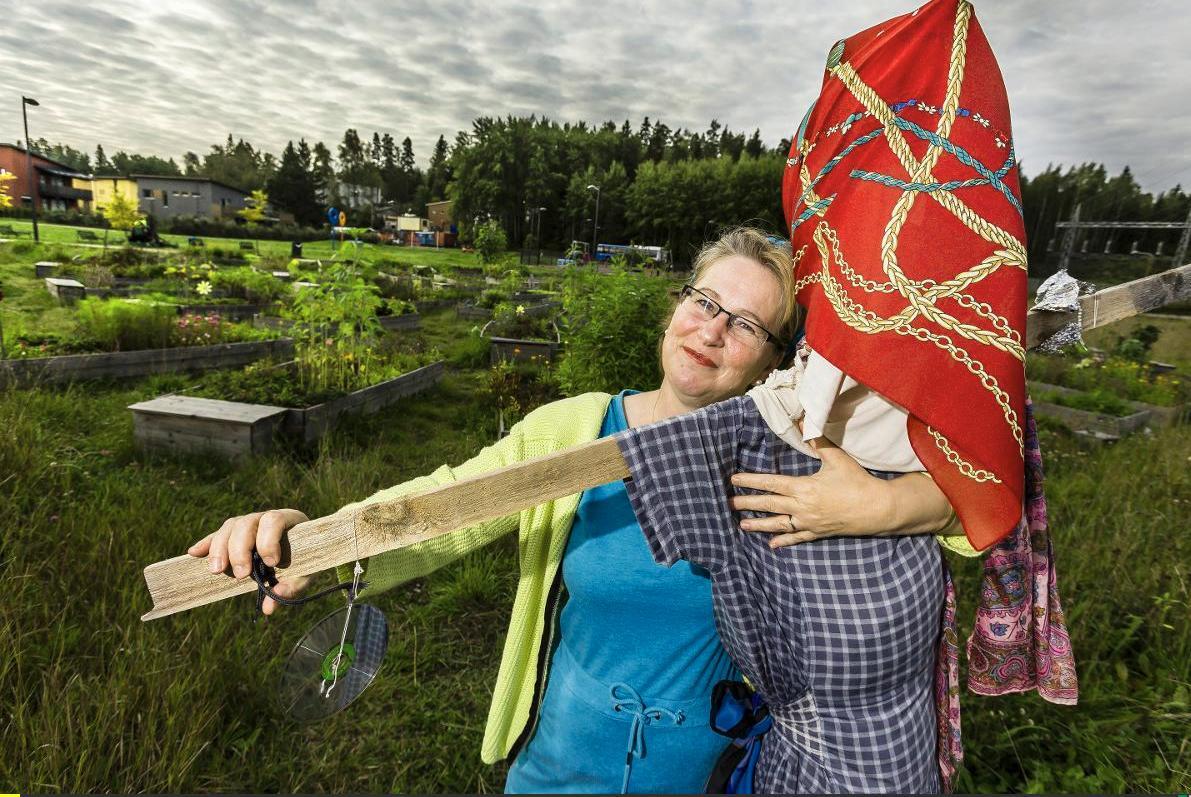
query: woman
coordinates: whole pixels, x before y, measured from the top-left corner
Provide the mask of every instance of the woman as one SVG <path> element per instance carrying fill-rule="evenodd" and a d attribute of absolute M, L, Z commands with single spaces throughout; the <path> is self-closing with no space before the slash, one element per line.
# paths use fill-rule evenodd
<path fill-rule="evenodd" d="M 708 727 L 712 686 L 737 674 L 716 633 L 709 574 L 697 565 L 655 566 L 621 481 L 375 558 L 365 564 L 369 591 L 379 591 L 426 574 L 514 529 L 519 532 L 520 580 L 482 749 L 485 762 L 513 757 L 506 789 L 515 792 L 699 792 L 726 742 Z M 777 366 L 796 327 L 790 252 L 755 230 L 734 230 L 706 247 L 695 260 L 693 276 L 669 322 L 661 346 L 663 382 L 655 391 L 583 395 L 539 408 L 514 427 L 510 435 L 467 462 L 379 492 L 366 502 L 390 499 L 698 409 L 742 393 Z M 843 526 L 852 531 L 941 529 L 950 517 L 950 508 L 929 479 L 907 479 L 886 486 L 840 456 L 819 498 L 829 502 L 837 489 L 853 495 L 875 485 L 871 500 L 835 508 Z M 230 561 L 236 578 L 247 576 L 254 545 L 267 564 L 278 561 L 281 534 L 306 516 L 289 508 L 228 519 L 219 530 L 190 548 L 190 555 L 208 557 L 212 572 L 222 572 Z M 283 598 L 297 593 L 306 581 L 277 585 Z M 892 504 L 899 506 L 898 520 L 890 522 Z"/>

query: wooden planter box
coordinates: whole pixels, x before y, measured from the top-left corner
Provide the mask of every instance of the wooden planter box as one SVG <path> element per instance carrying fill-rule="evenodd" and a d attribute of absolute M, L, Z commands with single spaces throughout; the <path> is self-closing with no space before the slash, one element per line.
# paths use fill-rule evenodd
<path fill-rule="evenodd" d="M 519 362 L 528 362 L 535 359 L 544 362 L 550 362 L 562 349 L 562 344 L 557 342 L 496 337 L 490 337 L 490 363 L 494 365 L 507 360 Z"/>
<path fill-rule="evenodd" d="M 207 315 L 213 313 L 218 314 L 221 319 L 233 321 L 251 320 L 256 315 L 277 311 L 278 305 L 246 304 L 191 304 L 189 305 L 179 305 L 177 311 L 179 315 Z"/>
<path fill-rule="evenodd" d="M 1118 416 L 1077 409 L 1034 399 L 1033 406 L 1035 413 L 1040 417 L 1048 417 L 1059 421 L 1075 431 L 1089 432 L 1100 438 L 1119 438 L 1137 431 L 1151 423 L 1151 405 L 1126 401 L 1135 411 L 1125 416 Z M 1054 392 L 1063 395 L 1074 395 L 1082 391 L 1033 381 L 1030 385 L 1031 396 Z"/>
<path fill-rule="evenodd" d="M 365 388 L 326 403 L 303 409 L 290 409 L 286 417 L 284 430 L 286 434 L 306 444 L 314 443 L 333 427 L 340 417 L 346 414 L 370 415 L 402 398 L 418 393 L 436 384 L 441 378 L 445 370 L 444 363 L 440 361 L 379 384 Z"/>
<path fill-rule="evenodd" d="M 289 339 L 105 353 L 73 355 L 0 361 L 0 387 L 21 387 L 40 384 L 52 384 L 86 380 L 141 377 L 149 374 L 186 371 L 202 371 L 240 366 L 265 358 L 287 359 L 293 356 L 293 341 Z"/>
<path fill-rule="evenodd" d="M 35 264 L 35 274 L 37 278 L 41 278 L 52 277 L 56 275 L 61 266 L 61 263 L 52 261 L 40 261 Z"/>
<path fill-rule="evenodd" d="M 381 327 L 387 331 L 392 331 L 415 330 L 420 328 L 420 315 L 416 313 L 396 316 L 378 316 Z"/>
<path fill-rule="evenodd" d="M 266 329 L 290 330 L 296 322 L 290 319 L 266 315 L 254 315 L 252 319 L 253 328 Z"/>
<path fill-rule="evenodd" d="M 493 314 L 493 310 L 462 302 L 455 305 L 457 317 L 464 320 L 483 321 L 491 320 Z"/>
<path fill-rule="evenodd" d="M 289 410 L 282 407 L 233 402 L 170 394 L 128 406 L 133 413 L 134 435 L 137 446 L 143 450 L 154 451 L 206 452 L 236 458 L 265 453 L 271 450 L 276 435 L 283 430 Z"/>
<path fill-rule="evenodd" d="M 279 436 L 291 437 L 305 444 L 313 444 L 335 425 L 339 418 L 348 413 L 371 414 L 399 399 L 421 391 L 438 382 L 444 370 L 443 362 L 438 362 L 380 384 L 365 388 L 338 399 L 316 406 L 300 409 L 198 398 L 172 394 L 129 406 L 134 418 L 134 434 L 138 446 L 147 450 L 164 450 L 190 453 L 204 451 L 231 457 L 240 457 L 270 452 Z"/>
<path fill-rule="evenodd" d="M 58 299 L 60 303 L 69 304 L 85 297 L 85 286 L 77 280 L 64 278 L 46 277 L 45 282 L 47 291 Z"/>
<path fill-rule="evenodd" d="M 440 300 L 417 301 L 416 305 L 418 313 L 424 313 L 442 309 L 452 307 L 456 304 L 455 300 L 445 299 Z"/>

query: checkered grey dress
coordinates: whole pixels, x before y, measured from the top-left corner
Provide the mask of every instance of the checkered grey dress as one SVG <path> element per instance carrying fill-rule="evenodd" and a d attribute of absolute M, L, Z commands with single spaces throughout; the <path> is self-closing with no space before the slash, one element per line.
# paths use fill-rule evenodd
<path fill-rule="evenodd" d="M 809 476 L 820 464 L 772 435 L 749 397 L 741 397 L 623 434 L 617 439 L 632 474 L 627 491 L 656 561 L 669 565 L 682 558 L 711 571 L 717 626 L 731 657 L 768 704 L 776 723 L 765 739 L 758 767 L 756 789 L 769 793 L 893 792 L 934 793 L 941 789 L 936 754 L 934 671 L 943 597 L 941 552 L 933 536 L 838 537 L 771 551 L 768 534 L 743 533 L 728 503 L 731 474 L 739 470 Z"/>

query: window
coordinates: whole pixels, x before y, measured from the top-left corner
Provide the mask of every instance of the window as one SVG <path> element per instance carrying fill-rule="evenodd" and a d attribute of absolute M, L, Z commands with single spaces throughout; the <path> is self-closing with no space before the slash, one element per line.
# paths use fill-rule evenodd
<path fill-rule="evenodd" d="M 169 193 L 166 189 L 161 191 L 162 203 L 163 207 L 169 207 Z"/>
<path fill-rule="evenodd" d="M 151 198 L 153 192 L 149 189 L 142 189 L 142 198 Z"/>

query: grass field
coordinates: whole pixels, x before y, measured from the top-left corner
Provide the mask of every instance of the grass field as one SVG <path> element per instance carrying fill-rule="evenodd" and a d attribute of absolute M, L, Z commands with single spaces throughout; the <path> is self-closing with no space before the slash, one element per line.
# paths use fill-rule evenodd
<path fill-rule="evenodd" d="M 149 457 L 134 451 L 128 405 L 185 385 L 187 376 L 158 377 L 125 383 L 0 392 L 0 651 L 0 781 L 20 792 L 500 792 L 505 769 L 480 764 L 479 746 L 517 575 L 514 540 L 502 541 L 440 572 L 375 599 L 390 621 L 390 648 L 380 677 L 355 707 L 323 724 L 300 727 L 279 718 L 270 690 L 290 649 L 305 630 L 339 603 L 329 598 L 253 625 L 248 596 L 143 625 L 138 618 L 150 605 L 140 570 L 147 564 L 177 554 L 233 513 L 289 505 L 318 516 L 388 485 L 466 457 L 494 439 L 495 419 L 476 397 L 483 371 L 452 369 L 438 389 L 337 429 L 315 452 L 284 451 L 236 465 L 201 457 Z M 962 792 L 1188 792 L 1191 777 L 1191 426 L 1134 436 L 1108 447 L 1086 448 L 1063 429 L 1046 426 L 1042 438 L 1060 584 L 1081 677 L 1081 704 L 1073 708 L 1050 706 L 1035 696 L 963 697 L 966 765 L 957 788 Z M 450 356 L 468 328 L 446 312 L 428 315 L 411 345 L 436 345 Z M 981 573 L 975 561 L 952 560 L 960 597 L 961 637 L 969 631 Z M 0 273 L 13 310 L 37 305 L 38 281 L 21 282 L 15 272 L 31 264 L 6 261 L 0 246 Z"/>
<path fill-rule="evenodd" d="M 477 254 L 456 249 L 437 249 L 426 247 L 394 246 L 363 244 L 360 251 L 366 255 L 383 253 L 387 257 L 418 265 L 465 265 L 480 266 Z M 102 238 L 104 230 L 63 225 L 39 223 L 39 237 L 43 244 L 57 244 L 80 251 L 100 246 L 94 243 L 80 244 L 77 235 L 78 230 L 89 229 Z M 237 238 L 205 237 L 205 246 L 236 249 L 241 241 L 252 243 L 256 254 L 289 257 L 291 249 L 289 241 Z M 330 258 L 334 252 L 328 239 L 303 243 L 303 258 Z M 1 221 L 24 235 L 14 240 L 31 241 L 32 222 L 12 219 Z M 189 236 L 164 233 L 160 237 L 180 249 L 187 249 Z M 109 246 L 122 246 L 126 240 L 123 232 L 112 230 L 109 234 Z M 167 253 L 172 250 L 159 250 Z"/>

